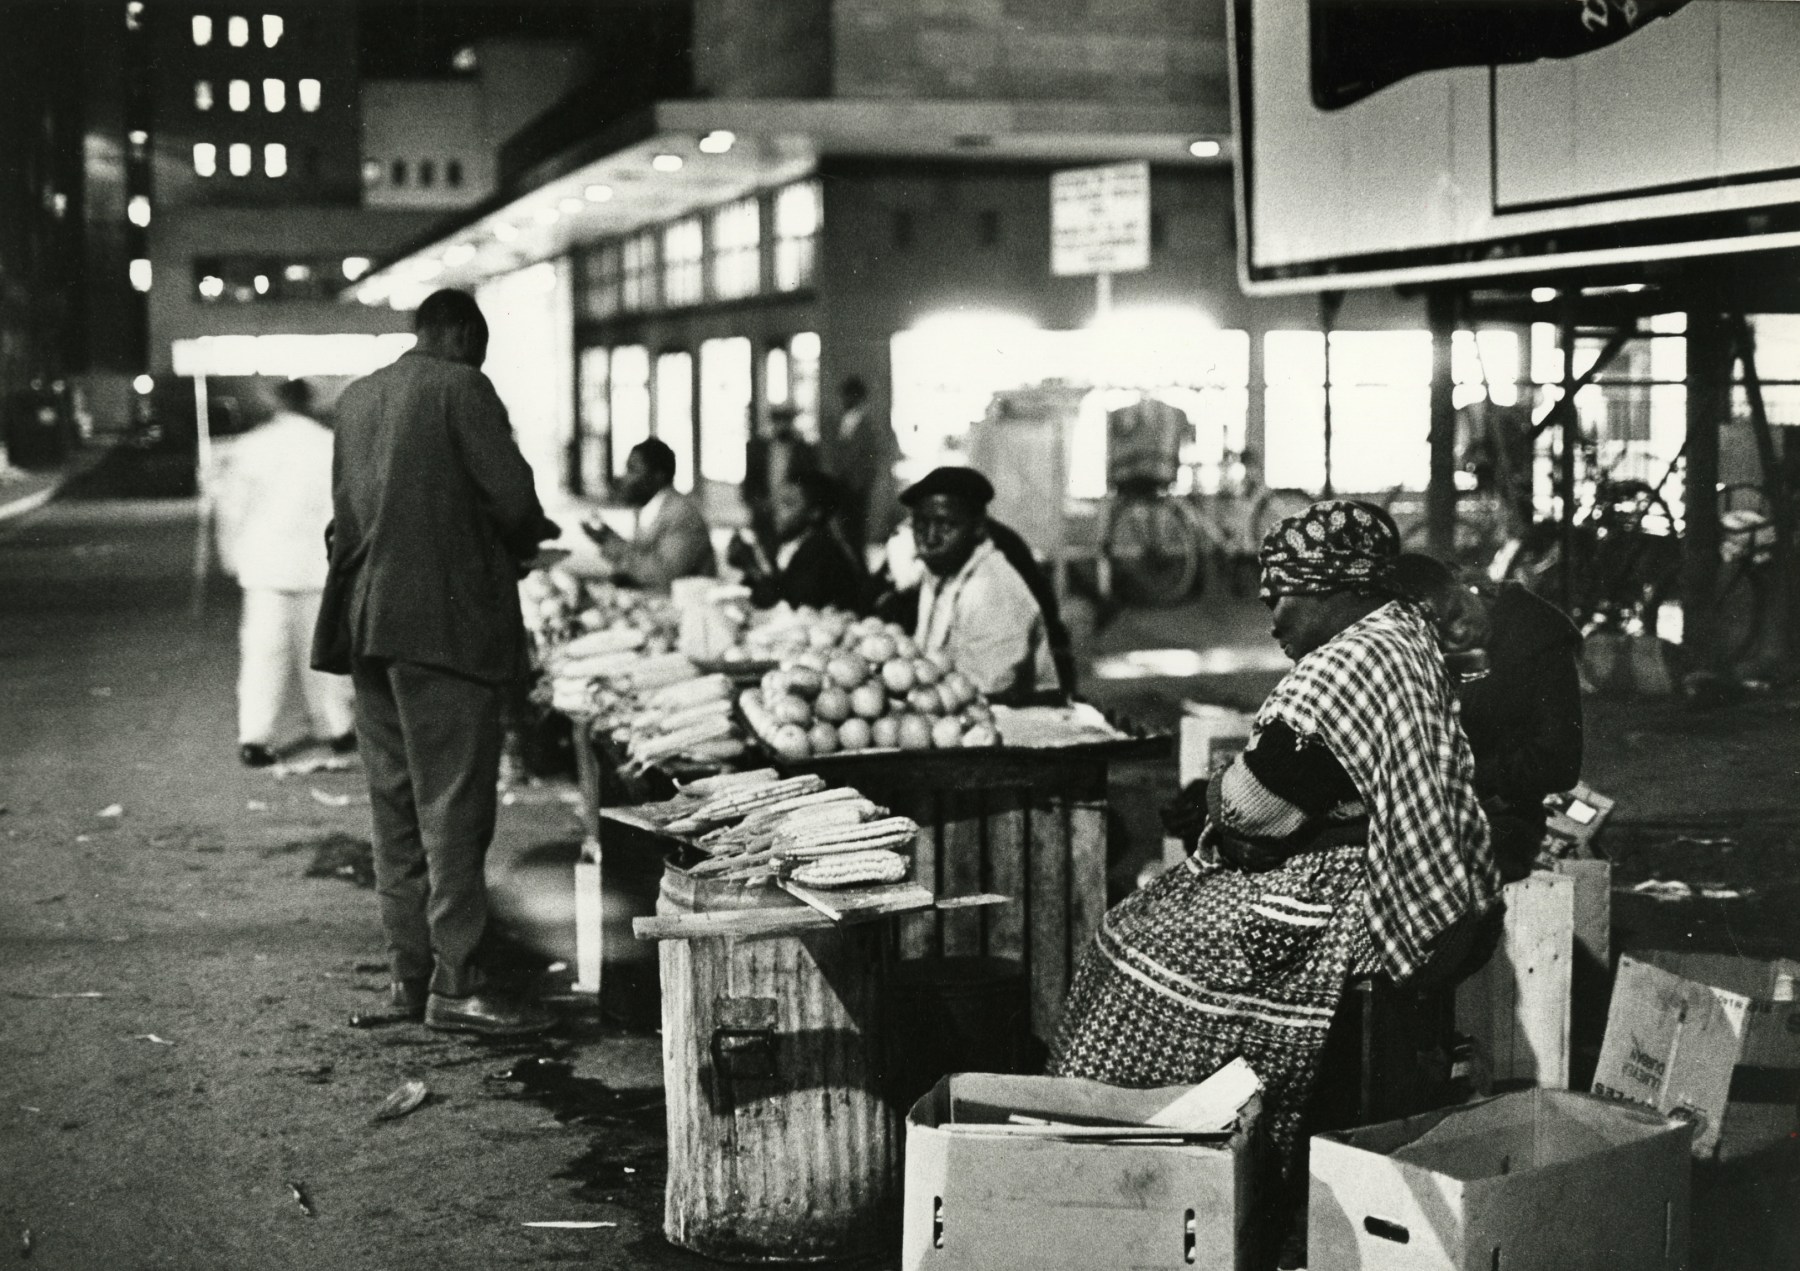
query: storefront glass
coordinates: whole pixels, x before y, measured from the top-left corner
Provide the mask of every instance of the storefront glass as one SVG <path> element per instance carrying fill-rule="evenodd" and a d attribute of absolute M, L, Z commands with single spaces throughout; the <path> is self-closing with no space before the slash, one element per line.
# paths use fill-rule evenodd
<path fill-rule="evenodd" d="M 650 363 L 647 349 L 639 345 L 615 347 L 610 360 L 610 418 L 612 449 L 611 461 L 614 477 L 623 475 L 630 449 L 650 436 Z"/>
<path fill-rule="evenodd" d="M 579 362 L 579 427 L 580 449 L 579 460 L 583 493 L 594 496 L 602 492 L 610 485 L 610 465 L 607 458 L 610 439 L 610 350 L 592 346 L 582 351 Z"/>
<path fill-rule="evenodd" d="M 754 295 L 761 289 L 761 217 L 759 200 L 753 196 L 716 208 L 710 215 L 711 243 L 710 269 L 712 297 L 719 300 L 736 299 Z"/>
<path fill-rule="evenodd" d="M 657 437 L 670 447 L 676 458 L 675 488 L 684 493 L 691 492 L 695 485 L 693 356 L 685 351 L 664 352 L 657 358 L 654 404 L 655 430 Z"/>
<path fill-rule="evenodd" d="M 749 338 L 735 337 L 707 340 L 700 345 L 700 471 L 704 480 L 734 485 L 741 484 L 746 474 L 746 452 L 753 401 L 752 348 Z"/>

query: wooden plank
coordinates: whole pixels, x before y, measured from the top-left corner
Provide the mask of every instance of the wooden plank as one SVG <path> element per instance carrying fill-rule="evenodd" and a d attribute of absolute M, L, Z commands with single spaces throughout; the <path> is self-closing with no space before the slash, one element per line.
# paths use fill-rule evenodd
<path fill-rule="evenodd" d="M 1026 943 L 1033 1034 L 1047 1042 L 1059 1016 L 1069 984 L 1069 921 L 1068 882 L 1070 837 L 1067 805 L 1060 801 L 1034 802 L 1028 812 L 1030 829 L 1027 888 Z"/>
<path fill-rule="evenodd" d="M 997 893 L 1015 898 L 1015 902 L 994 908 L 984 917 L 986 953 L 990 956 L 1024 960 L 1026 953 L 1026 909 L 1030 828 L 1026 790 L 1020 789 L 989 791 L 986 812 L 988 874 L 983 884 Z"/>
<path fill-rule="evenodd" d="M 825 888 L 806 886 L 784 879 L 780 884 L 783 890 L 834 921 L 863 916 L 878 916 L 932 908 L 935 899 L 931 889 L 916 881 L 861 887 Z"/>
<path fill-rule="evenodd" d="M 1075 965 L 1098 930 L 1106 909 L 1106 874 L 1108 841 L 1107 806 L 1105 802 L 1084 801 L 1070 804 L 1070 858 L 1068 887 L 1069 903 L 1069 969 L 1071 976 Z"/>
<path fill-rule="evenodd" d="M 965 894 L 981 890 L 984 884 L 984 842 L 982 793 L 958 790 L 940 795 L 943 814 L 938 841 L 939 854 L 938 873 L 940 894 Z M 982 915 L 977 911 L 943 913 L 939 917 L 942 953 L 948 957 L 971 957 L 982 955 Z"/>
<path fill-rule="evenodd" d="M 1575 881 L 1571 878 L 1540 872 L 1505 887 L 1506 912 L 1503 938 L 1488 964 L 1458 987 L 1456 1012 L 1459 1029 L 1473 1037 L 1489 1057 L 1495 1083 L 1531 1084 L 1547 1088 L 1567 1089 L 1569 1078 L 1572 970 L 1574 958 Z"/>
<path fill-rule="evenodd" d="M 919 789 L 909 793 L 897 791 L 887 794 L 883 800 L 896 813 L 911 816 L 920 826 L 912 851 L 913 864 L 912 879 L 928 887 L 936 894 L 942 893 L 938 871 L 937 824 L 941 797 L 930 790 Z M 901 958 L 933 957 L 939 950 L 938 916 L 934 913 L 927 912 L 902 918 L 898 935 L 898 951 Z"/>

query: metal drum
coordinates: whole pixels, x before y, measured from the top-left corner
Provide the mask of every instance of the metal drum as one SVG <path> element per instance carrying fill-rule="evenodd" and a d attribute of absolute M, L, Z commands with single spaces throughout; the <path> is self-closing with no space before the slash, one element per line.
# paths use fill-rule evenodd
<path fill-rule="evenodd" d="M 662 940 L 660 947 L 669 1154 L 664 1231 L 671 1243 L 714 1258 L 743 1262 L 831 1260 L 893 1250 L 897 1247 L 901 1141 L 897 1114 L 880 1095 L 878 1033 L 886 923 L 755 939 Z M 663 914 L 792 902 L 783 892 L 695 880 L 672 868 L 664 875 L 657 910 Z"/>

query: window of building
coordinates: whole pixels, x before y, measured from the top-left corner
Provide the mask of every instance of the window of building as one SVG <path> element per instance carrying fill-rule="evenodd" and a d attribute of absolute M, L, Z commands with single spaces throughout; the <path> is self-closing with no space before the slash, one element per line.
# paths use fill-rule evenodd
<path fill-rule="evenodd" d="M 147 228 L 151 221 L 152 208 L 148 195 L 136 194 L 130 197 L 127 209 L 127 218 L 130 223 L 140 228 Z"/>
<path fill-rule="evenodd" d="M 205 46 L 211 43 L 213 36 L 213 24 L 210 16 L 198 14 L 193 16 L 191 23 L 192 41 L 195 46 Z"/>
<path fill-rule="evenodd" d="M 640 312 L 655 307 L 657 294 L 657 235 L 651 230 L 626 239 L 622 247 L 622 308 L 627 311 Z"/>
<path fill-rule="evenodd" d="M 820 390 L 821 341 L 816 333 L 803 331 L 792 336 L 788 342 L 790 389 L 789 401 L 797 408 L 796 427 L 804 437 L 817 442 L 822 433 Z"/>
<path fill-rule="evenodd" d="M 682 493 L 692 492 L 695 484 L 693 358 L 687 351 L 672 351 L 659 354 L 656 363 L 654 410 L 656 436 L 674 451 L 676 463 L 674 487 Z"/>
<path fill-rule="evenodd" d="M 436 175 L 435 162 L 430 159 L 422 159 L 417 166 L 417 182 L 419 186 L 428 188 L 434 185 Z"/>
<path fill-rule="evenodd" d="M 445 169 L 445 178 L 446 184 L 453 188 L 458 188 L 462 186 L 464 177 L 463 166 L 460 160 L 456 159 L 446 160 Z"/>
<path fill-rule="evenodd" d="M 269 178 L 279 178 L 285 176 L 288 170 L 287 147 L 280 143 L 271 143 L 264 146 L 264 171 Z"/>
<path fill-rule="evenodd" d="M 315 112 L 320 108 L 322 92 L 321 81 L 313 78 L 304 78 L 298 81 L 297 88 L 298 102 L 301 110 L 308 113 Z"/>
<path fill-rule="evenodd" d="M 210 111 L 214 105 L 214 99 L 212 86 L 209 80 L 197 80 L 194 85 L 194 105 L 196 110 L 201 112 Z"/>
<path fill-rule="evenodd" d="M 247 111 L 251 103 L 251 90 L 248 81 L 239 79 L 232 79 L 228 85 L 228 103 L 231 110 L 235 112 Z"/>
<path fill-rule="evenodd" d="M 1331 453 L 1326 455 L 1323 428 L 1326 381 L 1325 336 L 1319 331 L 1269 331 L 1265 336 L 1265 375 L 1266 479 L 1270 485 L 1322 489 L 1328 471 L 1334 491 L 1377 494 L 1398 485 L 1410 490 L 1424 489 L 1429 473 L 1429 389 L 1431 354 L 1429 331 L 1335 331 L 1331 333 L 1329 384 L 1332 419 Z"/>
<path fill-rule="evenodd" d="M 269 113 L 280 113 L 286 108 L 286 84 L 281 78 L 265 78 L 262 83 L 264 106 Z"/>
<path fill-rule="evenodd" d="M 788 291 L 809 286 L 813 280 L 817 237 L 821 222 L 821 194 L 818 181 L 806 181 L 785 187 L 776 194 L 774 206 L 774 279 L 777 290 Z"/>
<path fill-rule="evenodd" d="M 334 254 L 307 257 L 242 255 L 196 258 L 193 263 L 193 283 L 201 301 L 235 303 L 329 302 L 335 300 L 342 283 L 340 275 L 352 282 L 361 273 L 339 268 L 345 260 Z M 367 257 L 351 257 L 362 262 L 367 263 Z"/>
<path fill-rule="evenodd" d="M 666 226 L 662 232 L 663 266 L 663 303 L 670 307 L 695 304 L 704 298 L 704 238 L 701 220 L 697 217 L 689 217 Z"/>
<path fill-rule="evenodd" d="M 622 306 L 621 246 L 617 242 L 599 245 L 583 254 L 580 275 L 580 304 L 582 313 L 587 319 L 600 320 L 618 313 Z"/>
<path fill-rule="evenodd" d="M 706 480 L 739 485 L 746 475 L 746 448 L 749 437 L 749 421 L 753 403 L 753 349 L 748 337 L 708 339 L 700 345 L 700 473 Z"/>
<path fill-rule="evenodd" d="M 263 43 L 266 48 L 274 48 L 279 42 L 284 32 L 284 22 L 282 16 L 270 14 L 264 14 L 261 20 Z"/>
<path fill-rule="evenodd" d="M 610 350 L 603 347 L 592 347 L 581 350 L 578 361 L 579 401 L 578 437 L 579 451 L 578 467 L 583 493 L 598 493 L 610 484 L 610 466 L 607 455 L 610 432 Z"/>
<path fill-rule="evenodd" d="M 193 146 L 193 165 L 195 173 L 201 177 L 210 177 L 216 174 L 217 166 L 217 149 L 213 143 L 198 143 Z"/>
<path fill-rule="evenodd" d="M 145 258 L 132 259 L 129 265 L 129 278 L 131 286 L 137 291 L 147 293 L 152 288 L 152 262 Z"/>
<path fill-rule="evenodd" d="M 244 47 L 249 43 L 250 31 L 248 19 L 242 16 L 231 16 L 227 23 L 227 36 L 229 44 L 233 47 Z"/>
<path fill-rule="evenodd" d="M 398 187 L 405 185 L 407 180 L 408 166 L 404 159 L 394 159 L 390 165 L 390 178 L 391 184 Z"/>
<path fill-rule="evenodd" d="M 612 444 L 612 469 L 615 477 L 623 475 L 630 449 L 650 436 L 650 362 L 647 349 L 640 345 L 616 347 L 612 353 L 610 372 L 610 420 Z"/>
<path fill-rule="evenodd" d="M 714 298 L 725 300 L 755 295 L 761 288 L 761 227 L 760 204 L 754 196 L 718 207 L 711 214 L 711 287 Z"/>
<path fill-rule="evenodd" d="M 233 176 L 244 176 L 249 174 L 252 168 L 252 156 L 250 144 L 245 143 L 234 143 L 229 147 L 228 158 L 229 170 Z"/>
<path fill-rule="evenodd" d="M 791 391 L 791 359 L 787 347 L 779 344 L 768 348 L 765 359 L 765 397 L 770 406 L 789 402 Z"/>

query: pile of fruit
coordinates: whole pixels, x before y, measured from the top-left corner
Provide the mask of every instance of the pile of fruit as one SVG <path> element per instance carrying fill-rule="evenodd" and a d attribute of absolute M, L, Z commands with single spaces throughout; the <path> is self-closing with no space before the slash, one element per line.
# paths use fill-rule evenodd
<path fill-rule="evenodd" d="M 741 709 L 758 738 L 778 757 L 792 761 L 840 752 L 876 749 L 920 750 L 991 746 L 999 743 L 991 709 L 972 682 L 941 654 L 921 654 L 912 638 L 892 623 L 827 614 L 805 628 L 806 647 L 789 656 L 740 699 Z"/>
<path fill-rule="evenodd" d="M 854 615 L 840 610 L 808 606 L 792 607 L 784 601 L 771 608 L 757 610 L 744 606 L 735 613 L 739 629 L 735 640 L 723 653 L 722 660 L 729 663 L 785 661 L 809 649 L 834 646 L 857 621 Z"/>
<path fill-rule="evenodd" d="M 609 583 L 588 583 L 558 567 L 532 571 L 519 583 L 522 617 L 541 661 L 565 644 L 587 633 L 635 631 L 643 638 L 636 647 L 651 653 L 664 653 L 674 650 L 679 620 L 669 599 Z"/>
<path fill-rule="evenodd" d="M 704 796 L 704 801 L 665 827 L 672 833 L 699 834 L 694 844 L 710 855 L 690 872 L 719 881 L 768 882 L 781 878 L 812 887 L 841 887 L 897 882 L 906 878 L 911 862 L 902 853 L 915 839 L 920 827 L 908 817 L 892 816 L 850 787 L 828 788 L 815 773 L 782 780 L 772 768 L 711 778 L 686 787 L 685 793 Z"/>

